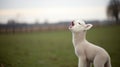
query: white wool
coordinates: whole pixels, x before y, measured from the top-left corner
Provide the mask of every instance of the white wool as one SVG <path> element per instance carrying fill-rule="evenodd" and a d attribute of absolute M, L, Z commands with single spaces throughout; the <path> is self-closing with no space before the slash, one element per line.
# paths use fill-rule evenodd
<path fill-rule="evenodd" d="M 91 43 L 86 40 L 86 31 L 83 30 L 88 30 L 93 26 L 90 24 L 85 24 L 85 22 L 81 20 L 77 20 L 73 21 L 74 24 L 75 25 L 69 28 L 72 33 L 73 38 L 72 36 L 72 38 L 75 51 L 75 53 L 79 60 L 78 65 L 78 67 L 91 67 L 91 63 L 95 64 L 94 65 L 94 67 L 111 67 L 110 57 L 109 56 L 107 52 L 102 48 Z"/>

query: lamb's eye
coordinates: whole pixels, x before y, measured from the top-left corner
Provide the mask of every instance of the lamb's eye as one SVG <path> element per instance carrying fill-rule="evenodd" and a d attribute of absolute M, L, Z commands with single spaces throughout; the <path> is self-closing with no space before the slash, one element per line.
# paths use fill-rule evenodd
<path fill-rule="evenodd" d="M 80 25 L 81 25 L 81 23 L 77 23 Z"/>

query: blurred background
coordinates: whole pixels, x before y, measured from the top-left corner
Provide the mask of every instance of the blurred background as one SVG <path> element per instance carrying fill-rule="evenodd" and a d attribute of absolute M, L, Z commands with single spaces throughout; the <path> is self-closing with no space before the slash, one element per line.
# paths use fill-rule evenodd
<path fill-rule="evenodd" d="M 110 55 L 111 57 L 112 67 L 119 67 L 120 65 L 119 60 L 120 52 L 119 54 L 120 49 L 120 45 L 119 47 L 120 41 L 120 0 L 0 0 L 0 67 L 52 67 L 77 67 L 78 60 L 74 53 L 74 49 L 72 43 L 72 37 L 71 33 L 68 29 L 68 27 L 73 19 L 82 19 L 86 21 L 86 23 L 90 23 L 94 25 L 92 29 L 88 31 L 87 36 L 88 41 L 89 41 L 106 49 Z"/>

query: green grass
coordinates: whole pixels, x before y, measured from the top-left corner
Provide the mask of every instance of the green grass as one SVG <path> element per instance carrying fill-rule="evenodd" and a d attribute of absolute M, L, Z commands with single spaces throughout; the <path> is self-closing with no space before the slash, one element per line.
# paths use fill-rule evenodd
<path fill-rule="evenodd" d="M 57 31 L 41 32 L 25 33 L 7 34 L 0 34 L 0 64 L 2 64 L 6 67 L 77 67 L 77 58 L 74 53 L 74 50 L 71 39 L 71 32 L 67 30 L 65 31 Z M 101 27 L 93 28 L 87 32 L 87 37 L 88 41 L 89 41 L 102 47 L 106 49 L 109 53 L 111 57 L 112 61 L 112 66 L 114 67 L 118 67 L 120 66 L 119 62 L 120 52 L 119 54 L 120 48 L 120 26 L 109 26 L 107 27 Z"/>

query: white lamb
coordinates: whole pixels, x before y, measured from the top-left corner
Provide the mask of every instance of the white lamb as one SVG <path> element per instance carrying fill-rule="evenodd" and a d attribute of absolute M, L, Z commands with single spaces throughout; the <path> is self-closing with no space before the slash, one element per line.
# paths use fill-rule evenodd
<path fill-rule="evenodd" d="M 111 67 L 111 64 L 110 57 L 106 51 L 102 48 L 91 43 L 86 40 L 86 34 L 87 30 L 88 30 L 94 25 L 90 24 L 85 24 L 85 22 L 81 20 L 76 20 L 74 21 L 73 21 L 69 27 L 69 28 L 72 33 L 73 38 L 72 39 L 75 50 L 75 54 L 77 55 L 79 61 L 78 63 L 78 67 L 91 67 L 92 65 L 93 62 L 94 67 Z"/>

